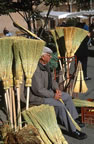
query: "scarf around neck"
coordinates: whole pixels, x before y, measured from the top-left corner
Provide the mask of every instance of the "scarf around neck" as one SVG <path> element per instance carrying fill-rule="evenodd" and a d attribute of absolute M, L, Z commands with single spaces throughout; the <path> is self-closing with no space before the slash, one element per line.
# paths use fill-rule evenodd
<path fill-rule="evenodd" d="M 39 68 L 43 71 L 47 71 L 48 73 L 48 89 L 47 87 L 48 90 L 52 88 L 52 77 L 50 69 L 48 65 L 49 64 L 43 65 L 39 62 L 38 64 Z"/>

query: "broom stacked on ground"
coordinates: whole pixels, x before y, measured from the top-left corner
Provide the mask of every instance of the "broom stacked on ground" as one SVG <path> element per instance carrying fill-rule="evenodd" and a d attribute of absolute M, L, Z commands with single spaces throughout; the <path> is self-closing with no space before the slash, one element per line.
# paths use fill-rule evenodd
<path fill-rule="evenodd" d="M 9 40 L 10 38 L 13 44 L 13 52 L 14 58 L 13 63 L 14 61 L 13 70 L 13 79 L 15 82 L 16 89 L 17 95 L 17 104 L 18 108 L 17 106 L 18 119 L 18 123 L 20 124 L 17 124 L 21 127 L 20 128 L 22 127 L 21 120 L 21 113 L 20 98 L 20 85 L 22 82 L 23 76 L 23 72 L 20 59 L 19 54 L 19 49 L 14 47 L 14 43 L 20 39 L 24 39 L 23 40 L 27 38 L 21 37 L 17 37 L 13 36 L 15 37 L 9 37 Z M 14 91 L 12 88 L 12 94 L 14 98 Z"/>
<path fill-rule="evenodd" d="M 94 107 L 94 102 L 89 101 L 85 100 L 75 99 L 73 99 L 74 105 L 77 107 Z"/>
<path fill-rule="evenodd" d="M 5 91 L 5 99 L 7 111 L 8 117 L 9 120 L 12 128 L 13 128 L 13 112 L 12 110 L 13 106 L 13 102 L 11 94 L 9 94 L 9 90 L 12 85 L 13 87 L 13 82 L 12 67 L 13 60 L 12 45 L 12 41 L 10 39 L 6 39 L 2 38 L 0 40 L 0 66 L 1 68 L 0 73 L 0 77 L 3 82 L 3 84 Z"/>
<path fill-rule="evenodd" d="M 88 89 L 84 79 L 82 67 L 81 62 L 79 62 L 78 65 L 78 71 L 77 69 L 78 72 L 76 76 L 76 78 L 74 86 L 73 92 L 78 93 L 86 93 Z"/>
<path fill-rule="evenodd" d="M 80 132 L 81 129 L 77 123 L 75 122 L 70 113 L 67 109 L 66 107 L 66 111 L 70 118 L 73 124 L 75 125 L 76 129 L 78 129 Z M 60 100 L 63 105 L 64 103 L 62 99 L 58 99 Z"/>
<path fill-rule="evenodd" d="M 64 43 L 64 36 L 63 27 L 57 27 L 56 29 L 52 30 L 50 30 L 50 31 L 52 35 L 56 46 L 58 57 L 59 59 L 62 55 L 63 57 L 65 52 L 63 51 L 65 51 L 64 46 L 65 48 Z M 61 68 L 60 72 L 62 76 L 60 79 L 60 81 L 65 81 L 65 69 L 64 64 L 62 65 L 60 58 L 59 60 L 60 68 Z M 65 84 L 64 82 L 64 86 L 65 88 Z"/>
<path fill-rule="evenodd" d="M 56 117 L 55 113 L 54 108 L 53 106 L 45 105 L 39 105 L 41 106 L 36 106 L 32 107 L 27 110 L 22 112 L 22 116 L 23 115 L 25 119 L 27 118 L 30 120 L 28 121 L 29 120 L 25 120 L 29 122 L 31 121 L 34 126 L 39 130 L 41 138 L 45 144 L 53 144 L 51 143 L 58 144 L 67 144 L 67 142 L 63 136 L 59 127 L 57 123 Z M 24 112 L 24 116 L 23 114 Z"/>
<path fill-rule="evenodd" d="M 23 69 L 25 74 L 26 80 L 26 84 L 25 84 L 27 88 L 27 98 L 26 105 L 26 109 L 28 109 L 29 105 L 29 87 L 31 87 L 32 83 L 32 77 L 36 69 L 38 62 L 39 59 L 41 55 L 43 48 L 45 44 L 44 42 L 40 40 L 28 39 L 26 40 L 20 40 L 16 42 L 15 41 L 15 45 L 20 51 L 20 56 L 22 64 Z"/>
<path fill-rule="evenodd" d="M 13 87 L 13 76 L 14 78 L 13 71 L 13 53 L 12 48 L 13 44 L 16 39 L 19 39 L 19 37 L 4 37 L 0 39 L 0 50 L 2 55 L 1 56 L 1 63 L 2 71 L 0 72 L 1 78 L 3 81 L 4 89 L 6 89 L 5 96 L 6 105 L 7 109 L 7 113 L 11 122 L 12 129 L 14 127 L 16 131 L 17 126 L 16 123 L 16 112 L 15 99 Z M 21 37 L 20 38 L 21 40 Z"/>

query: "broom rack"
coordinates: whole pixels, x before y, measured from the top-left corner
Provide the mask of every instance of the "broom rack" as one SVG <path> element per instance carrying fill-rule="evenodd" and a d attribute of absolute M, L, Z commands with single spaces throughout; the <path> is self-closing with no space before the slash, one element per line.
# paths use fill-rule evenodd
<path fill-rule="evenodd" d="M 57 72 L 56 68 L 54 71 L 54 76 L 55 80 L 57 80 L 59 84 L 61 90 L 68 92 L 70 94 L 71 89 L 72 85 L 72 80 L 74 79 L 74 75 L 77 67 L 77 58 L 75 55 L 71 57 L 58 57 L 58 61 L 62 61 L 61 62 L 63 69 L 62 71 L 60 70 Z M 71 70 L 71 66 L 72 68 L 72 73 Z M 77 95 L 76 96 L 77 98 Z"/>

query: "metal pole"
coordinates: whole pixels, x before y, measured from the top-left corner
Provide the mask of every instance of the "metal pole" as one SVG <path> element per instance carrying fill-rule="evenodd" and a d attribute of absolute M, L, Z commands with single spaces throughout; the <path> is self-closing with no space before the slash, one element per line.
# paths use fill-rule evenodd
<path fill-rule="evenodd" d="M 90 8 L 92 11 L 92 0 L 90 0 Z"/>
<path fill-rule="evenodd" d="M 72 12 L 72 0 L 70 0 L 70 12 Z"/>

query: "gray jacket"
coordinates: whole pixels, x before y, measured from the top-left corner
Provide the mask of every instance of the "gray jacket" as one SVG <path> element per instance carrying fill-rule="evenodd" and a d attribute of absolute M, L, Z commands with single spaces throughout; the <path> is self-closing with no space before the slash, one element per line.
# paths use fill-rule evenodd
<path fill-rule="evenodd" d="M 48 72 L 46 71 L 42 71 L 39 66 L 38 66 L 32 78 L 32 85 L 30 93 L 30 103 L 33 104 L 43 104 L 44 102 L 44 98 L 47 98 L 54 97 L 55 93 L 55 90 L 58 89 L 58 85 L 56 81 L 55 81 L 53 77 L 52 79 L 52 89 L 48 90 L 47 87 L 48 89 Z"/>

